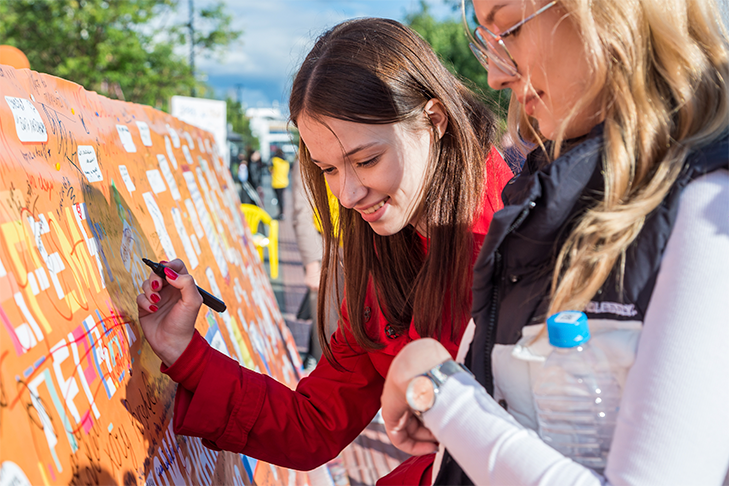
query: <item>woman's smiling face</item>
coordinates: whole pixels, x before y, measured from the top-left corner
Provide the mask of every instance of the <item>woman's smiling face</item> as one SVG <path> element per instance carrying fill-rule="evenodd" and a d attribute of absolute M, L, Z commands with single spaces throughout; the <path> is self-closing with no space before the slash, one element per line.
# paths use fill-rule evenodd
<path fill-rule="evenodd" d="M 427 174 L 434 134 L 428 129 L 414 130 L 405 122 L 389 124 L 370 124 L 358 123 L 327 117 L 315 119 L 304 113 L 297 122 L 299 132 L 312 160 L 322 171 L 332 192 L 344 207 L 356 210 L 378 235 L 385 236 L 396 234 L 409 224 L 423 231 L 416 220 L 424 189 L 423 185 Z M 430 116 L 437 128 L 437 117 Z"/>

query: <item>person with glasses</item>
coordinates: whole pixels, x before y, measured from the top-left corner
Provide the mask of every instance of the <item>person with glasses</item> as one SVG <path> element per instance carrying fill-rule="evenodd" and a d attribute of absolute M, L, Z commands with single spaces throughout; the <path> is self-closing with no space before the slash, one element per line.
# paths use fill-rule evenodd
<path fill-rule="evenodd" d="M 472 50 L 487 71 L 490 87 L 511 90 L 510 129 L 514 139 L 536 146 L 527 156 L 523 172 L 502 191 L 505 207 L 495 215 L 474 269 L 472 325 L 466 330 L 457 363 L 436 340 L 424 339 L 405 346 L 391 365 L 382 398 L 382 414 L 388 434 L 396 446 L 413 455 L 440 451 L 434 467 L 435 484 L 603 485 L 608 484 L 729 484 L 729 352 L 729 102 L 729 52 L 726 32 L 714 0 L 473 0 L 462 5 Z M 564 310 L 583 311 L 621 386 L 621 395 L 614 431 L 601 449 L 606 467 L 587 468 L 579 457 L 559 452 L 540 437 L 532 389 L 551 350 L 543 325 L 547 317 Z"/>
<path fill-rule="evenodd" d="M 383 384 L 391 361 L 406 343 L 427 336 L 439 339 L 454 357 L 470 316 L 472 267 L 494 212 L 502 206 L 499 195 L 512 173 L 492 144 L 496 121 L 483 103 L 443 66 L 427 43 L 410 29 L 397 22 L 383 19 L 360 19 L 342 23 L 319 37 L 294 79 L 289 105 L 292 121 L 301 136 L 299 155 L 303 181 L 319 215 L 324 243 L 317 321 L 324 356 L 308 377 L 302 379 L 295 390 L 244 367 L 211 347 L 193 326 L 201 303 L 192 279 L 181 261 L 169 262 L 180 277 L 164 280 L 151 273 L 138 300 L 140 319 L 146 338 L 163 362 L 162 371 L 179 383 L 175 397 L 174 432 L 203 438 L 208 447 L 237 452 L 284 467 L 307 471 L 335 457 L 368 425 L 378 412 Z M 379 484 L 429 484 L 433 455 L 409 459 Z M 330 299 L 337 303 L 344 291 L 338 328 L 329 342 L 324 326 Z M 333 223 L 327 184 L 336 198 L 337 224 Z M 337 283 L 343 271 L 344 289 Z"/>

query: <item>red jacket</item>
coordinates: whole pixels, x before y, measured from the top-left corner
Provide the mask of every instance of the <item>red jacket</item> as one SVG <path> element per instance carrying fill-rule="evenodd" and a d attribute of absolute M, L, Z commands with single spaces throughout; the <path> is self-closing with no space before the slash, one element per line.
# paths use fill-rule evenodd
<path fill-rule="evenodd" d="M 412 326 L 409 333 L 392 339 L 385 334 L 386 319 L 378 309 L 371 287 L 365 299 L 365 305 L 371 307 L 371 316 L 367 324 L 369 336 L 378 335 L 385 347 L 375 351 L 365 351 L 358 345 L 350 330 L 346 312 L 346 304 L 342 306 L 343 323 L 331 338 L 331 349 L 338 362 L 346 371 L 339 371 L 325 359 L 293 390 L 271 378 L 242 367 L 239 363 L 214 349 L 197 332 L 181 357 L 169 368 L 162 366 L 161 370 L 179 384 L 175 399 L 173 425 L 175 434 L 202 437 L 205 445 L 213 449 L 237 452 L 284 467 L 300 470 L 310 470 L 334 458 L 364 430 L 380 408 L 380 398 L 389 366 L 397 352 L 409 342 L 420 337 Z M 486 164 L 487 182 L 482 212 L 474 227 L 477 256 L 494 212 L 502 207 L 500 197 L 501 189 L 513 175 L 496 150 L 492 149 Z M 410 458 L 378 484 L 418 484 L 429 479 L 433 454 L 416 458 Z M 449 340 L 450 322 L 445 318 L 442 343 L 455 358 L 461 335 L 454 341 Z"/>

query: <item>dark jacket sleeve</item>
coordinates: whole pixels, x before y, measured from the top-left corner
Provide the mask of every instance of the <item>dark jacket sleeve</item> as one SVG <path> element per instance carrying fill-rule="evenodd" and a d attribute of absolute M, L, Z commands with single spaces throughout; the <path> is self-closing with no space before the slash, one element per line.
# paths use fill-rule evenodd
<path fill-rule="evenodd" d="M 368 353 L 358 346 L 351 334 L 340 329 L 331 337 L 332 352 L 344 370 L 338 370 L 324 358 L 315 370 L 293 390 L 269 377 L 244 368 L 235 361 L 214 349 L 197 333 L 181 357 L 171 368 L 162 367 L 162 371 L 180 384 L 176 393 L 173 427 L 176 434 L 202 437 L 207 447 L 238 452 L 279 466 L 301 470 L 310 470 L 334 458 L 367 426 L 379 408 L 384 379 L 373 366 Z"/>

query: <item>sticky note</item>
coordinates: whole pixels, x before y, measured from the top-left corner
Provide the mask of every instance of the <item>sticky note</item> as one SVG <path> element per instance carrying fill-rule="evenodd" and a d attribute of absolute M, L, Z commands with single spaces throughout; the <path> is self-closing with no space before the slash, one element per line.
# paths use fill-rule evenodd
<path fill-rule="evenodd" d="M 146 171 L 147 176 L 150 186 L 155 194 L 163 192 L 167 189 L 163 178 L 159 170 L 152 170 Z"/>
<path fill-rule="evenodd" d="M 168 261 L 173 260 L 177 257 L 174 247 L 167 231 L 165 222 L 161 211 L 160 210 L 152 193 L 147 192 L 143 194 L 143 197 L 153 221 L 157 235 L 160 241 L 160 243 L 166 254 Z"/>
<path fill-rule="evenodd" d="M 180 148 L 180 139 L 176 131 L 168 124 L 167 125 L 167 129 L 169 133 L 172 140 L 172 143 L 175 148 Z"/>
<path fill-rule="evenodd" d="M 77 153 L 79 165 L 89 182 L 98 182 L 103 180 L 103 176 L 97 160 L 95 152 L 92 146 L 79 145 L 77 148 Z"/>
<path fill-rule="evenodd" d="M 48 137 L 47 131 L 38 111 L 30 100 L 15 97 L 5 96 L 5 99 L 12 112 L 14 118 L 17 135 L 21 142 L 48 142 Z"/>
<path fill-rule="evenodd" d="M 187 261 L 190 269 L 195 269 L 199 263 L 191 241 L 184 225 L 181 213 L 178 208 L 172 208 L 171 211 L 174 223 L 178 233 L 179 239 L 182 243 L 187 257 Z"/>
<path fill-rule="evenodd" d="M 126 125 L 122 125 L 118 124 L 116 127 L 118 133 L 123 146 L 127 153 L 136 153 L 136 147 L 133 140 L 131 133 Z"/>
<path fill-rule="evenodd" d="M 173 175 L 165 158 L 163 154 L 158 154 L 157 156 L 161 172 L 167 182 L 174 200 L 180 200 L 181 197 L 175 180 Z"/>
<path fill-rule="evenodd" d="M 141 139 L 144 146 L 152 146 L 152 142 L 151 135 L 149 127 L 146 122 L 136 121 L 136 124 L 139 130 Z"/>
<path fill-rule="evenodd" d="M 136 190 L 136 188 L 131 178 L 125 165 L 120 165 L 119 170 L 122 178 L 127 188 L 130 193 Z"/>
<path fill-rule="evenodd" d="M 172 147 L 170 143 L 170 139 L 166 136 L 164 138 L 166 149 L 167 154 L 175 169 L 177 169 L 178 165 L 172 149 Z"/>
<path fill-rule="evenodd" d="M 186 160 L 189 165 L 193 165 L 194 161 L 192 157 L 189 149 L 187 145 L 182 145 L 182 150 Z"/>
<path fill-rule="evenodd" d="M 194 151 L 195 145 L 191 136 L 186 130 L 185 132 L 184 130 L 183 135 L 191 149 L 193 149 Z"/>

